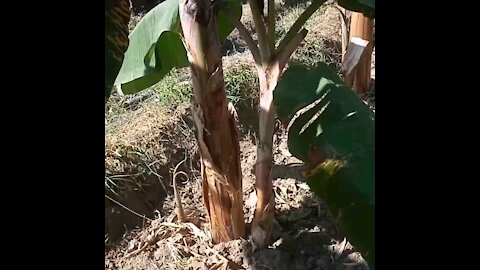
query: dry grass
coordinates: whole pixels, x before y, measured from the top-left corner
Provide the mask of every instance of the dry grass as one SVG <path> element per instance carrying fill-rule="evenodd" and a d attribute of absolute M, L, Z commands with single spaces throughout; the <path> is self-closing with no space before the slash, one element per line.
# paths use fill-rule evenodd
<path fill-rule="evenodd" d="M 332 6 L 333 1 L 329 1 L 318 9 L 306 23 L 304 27 L 309 31 L 305 39 L 292 56 L 291 61 L 298 62 L 309 66 L 313 66 L 320 61 L 328 63 L 336 70 L 340 70 L 341 52 L 341 24 L 339 12 Z M 300 0 L 283 0 L 276 2 L 277 12 L 276 27 L 277 41 L 277 45 L 290 28 L 310 3 L 310 1 Z M 233 52 L 244 52 L 251 58 L 246 45 L 236 29 L 229 35 L 228 40 Z M 243 13 L 241 21 L 257 43 L 258 40 L 254 26 L 250 6 L 246 3 L 243 7 Z"/>
<path fill-rule="evenodd" d="M 180 105 L 175 108 L 169 107 L 159 107 L 154 102 L 145 105 L 140 109 L 124 118 L 124 122 L 108 130 L 105 136 L 105 143 L 106 189 L 115 195 L 150 184 L 149 176 L 154 175 L 160 178 L 168 178 L 169 168 L 168 164 L 183 157 L 185 149 L 189 149 L 189 157 L 193 156 L 196 146 L 191 128 L 182 117 L 186 114 L 187 105 Z"/>
<path fill-rule="evenodd" d="M 340 70 L 341 54 L 341 23 L 339 14 L 333 6 L 327 4 L 318 9 L 306 23 L 303 27 L 308 30 L 307 36 L 291 57 L 291 62 L 299 62 L 309 66 L 313 66 L 318 62 L 325 62 L 332 65 L 335 70 Z M 277 23 L 277 34 L 283 37 L 301 14 L 308 7 L 304 3 L 300 3 L 290 8 L 279 14 L 280 19 Z"/>
<path fill-rule="evenodd" d="M 249 52 L 246 52 L 241 54 L 237 54 L 223 58 L 223 69 L 226 86 L 227 97 L 236 105 L 239 101 L 246 101 L 250 102 L 259 98 L 259 85 L 258 76 L 254 61 Z M 255 105 L 251 103 L 248 105 L 252 106 Z"/>

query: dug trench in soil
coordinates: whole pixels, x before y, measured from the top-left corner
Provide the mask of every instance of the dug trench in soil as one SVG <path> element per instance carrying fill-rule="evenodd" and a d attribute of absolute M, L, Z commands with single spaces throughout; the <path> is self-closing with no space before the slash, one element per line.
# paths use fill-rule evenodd
<path fill-rule="evenodd" d="M 108 199 L 105 202 L 105 233 L 108 238 L 108 244 L 117 242 L 124 234 L 126 230 L 142 226 L 147 219 L 154 219 L 154 209 L 161 208 L 166 195 L 161 186 L 159 184 L 150 186 L 145 192 L 133 191 L 125 193 L 119 198 L 116 201 L 132 211 L 129 211 L 118 204 Z M 145 197 L 153 197 L 155 200 L 146 200 Z"/>
<path fill-rule="evenodd" d="M 188 159 L 179 167 L 179 171 L 199 172 L 197 147 L 193 137 L 193 125 L 187 116 L 187 104 L 164 109 L 159 108 L 156 104 L 141 105 L 137 111 L 132 112 L 133 117 L 121 117 L 109 119 L 109 126 L 106 130 L 105 161 L 106 170 L 105 179 L 105 221 L 106 249 L 117 243 L 126 232 L 136 228 L 142 228 L 148 219 L 154 219 L 158 209 L 161 215 L 165 200 L 174 195 L 171 185 L 173 168 L 187 155 Z"/>
<path fill-rule="evenodd" d="M 110 192 L 106 191 L 107 198 L 105 200 L 105 233 L 108 238 L 108 246 L 116 244 L 127 231 L 138 228 L 144 227 L 148 220 L 152 220 L 156 218 L 156 212 L 162 209 L 166 199 L 174 196 L 173 189 L 171 185 L 171 174 L 166 166 L 164 171 L 159 170 L 157 174 L 168 180 L 161 184 L 158 176 L 149 172 L 139 176 L 143 178 L 143 186 L 137 190 L 126 191 L 119 196 L 116 196 Z M 180 166 L 178 170 L 185 171 L 192 171 L 192 168 L 185 166 Z M 181 160 L 181 156 L 171 158 L 172 161 L 177 160 Z M 199 170 L 198 166 L 193 166 L 194 171 Z M 186 161 L 190 164 L 190 159 Z"/>

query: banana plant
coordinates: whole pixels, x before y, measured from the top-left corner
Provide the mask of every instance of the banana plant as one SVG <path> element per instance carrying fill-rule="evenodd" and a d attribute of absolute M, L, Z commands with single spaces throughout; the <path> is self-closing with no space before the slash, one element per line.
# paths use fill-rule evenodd
<path fill-rule="evenodd" d="M 218 13 L 220 5 L 209 0 L 165 0 L 147 13 L 129 35 L 130 43 L 122 66 L 115 83 L 124 94 L 132 94 L 145 89 L 160 81 L 172 68 L 190 67 L 193 86 L 193 97 L 191 108 L 196 128 L 196 137 L 201 158 L 201 172 L 204 204 L 209 217 L 213 242 L 217 243 L 245 237 L 245 227 L 243 210 L 242 179 L 240 164 L 240 151 L 235 109 L 227 104 L 220 46 L 220 42 L 235 28 L 224 15 Z M 241 16 L 241 2 L 226 0 L 222 6 L 229 8 L 237 21 Z"/>
<path fill-rule="evenodd" d="M 274 92 L 290 57 L 306 36 L 308 31 L 302 27 L 318 8 L 319 9 L 327 0 L 312 0 L 310 4 L 294 23 L 285 36 L 280 39 L 276 34 L 275 29 L 276 16 L 274 0 L 267 0 L 267 8 L 265 12 L 264 0 L 247 0 L 252 13 L 255 29 L 258 35 L 258 45 L 253 39 L 242 23 L 229 14 L 228 8 L 222 10 L 236 27 L 249 48 L 257 69 L 260 85 L 259 139 L 257 143 L 257 160 L 255 166 L 255 186 L 257 198 L 255 213 L 252 226 L 252 237 L 258 246 L 263 247 L 269 244 L 273 241 L 272 237 L 275 203 L 271 176 L 273 137 L 276 109 L 274 105 Z M 363 13 L 367 16 L 374 16 L 375 0 L 338 0 L 340 5 L 347 9 Z M 289 90 L 296 95 L 301 95 L 301 91 L 296 91 L 298 84 Z"/>
<path fill-rule="evenodd" d="M 212 240 L 217 243 L 235 239 L 245 236 L 245 227 L 243 209 L 243 201 L 242 176 L 240 162 L 239 134 L 237 128 L 237 117 L 233 106 L 227 106 L 226 89 L 223 73 L 220 41 L 217 24 L 221 20 L 218 16 L 218 7 L 209 0 L 180 0 L 180 17 L 183 33 L 182 38 L 188 53 L 190 65 L 194 96 L 191 106 L 191 110 L 196 127 L 196 136 L 201 158 L 201 174 L 203 187 L 203 200 L 209 217 L 212 234 Z M 231 2 L 236 3 L 237 11 L 241 7 L 238 2 Z M 230 27 L 224 34 L 230 31 L 234 28 Z"/>
<path fill-rule="evenodd" d="M 192 111 L 197 129 L 197 138 L 201 154 L 204 202 L 210 218 L 214 243 L 244 236 L 244 225 L 241 217 L 241 175 L 234 109 L 226 105 L 219 43 L 236 27 L 248 46 L 256 65 L 260 82 L 260 125 L 255 172 L 255 187 L 258 199 L 252 229 L 253 240 L 261 247 L 271 243 L 275 204 L 273 197 L 271 175 L 274 120 L 277 113 L 285 121 L 294 121 L 290 128 L 289 147 L 293 153 L 306 162 L 305 174 L 313 189 L 333 210 L 346 232 L 364 253 L 370 262 L 374 252 L 371 246 L 374 210 L 374 176 L 370 170 L 375 154 L 371 151 L 374 126 L 365 118 L 368 113 L 361 106 L 361 102 L 349 88 L 342 86 L 342 80 L 330 74 L 334 71 L 320 63 L 320 69 L 312 71 L 300 68 L 291 68 L 284 74 L 284 69 L 291 55 L 308 33 L 302 26 L 326 0 L 313 0 L 292 26 L 285 36 L 279 39 L 275 32 L 275 18 L 274 0 L 268 0 L 266 15 L 263 1 L 248 0 L 252 13 L 258 40 L 257 44 L 241 22 L 241 0 L 179 0 L 166 0 L 148 13 L 130 35 L 131 42 L 116 83 L 124 93 L 134 93 L 142 90 L 161 80 L 172 68 L 190 66 L 192 76 L 194 96 Z M 339 4 L 345 8 L 371 17 L 375 15 L 375 0 L 338 0 Z M 297 111 L 318 96 L 319 92 L 327 97 L 322 99 L 328 109 L 320 108 L 321 101 L 306 113 L 292 120 L 291 113 Z M 296 91 L 299 84 L 291 84 L 296 75 L 306 83 L 316 80 L 319 86 L 308 91 Z M 318 118 L 321 124 L 305 126 L 304 119 L 315 122 Z M 362 139 L 351 141 L 349 136 L 359 133 Z M 302 137 L 306 129 L 309 135 L 314 129 L 316 136 Z M 286 102 L 281 100 L 284 95 L 296 97 Z M 369 221 L 357 221 L 355 215 L 361 215 Z M 318 76 L 327 78 L 331 81 L 316 78 L 311 72 Z M 356 158 L 363 155 L 369 158 Z M 280 80 L 283 74 L 286 79 Z"/>

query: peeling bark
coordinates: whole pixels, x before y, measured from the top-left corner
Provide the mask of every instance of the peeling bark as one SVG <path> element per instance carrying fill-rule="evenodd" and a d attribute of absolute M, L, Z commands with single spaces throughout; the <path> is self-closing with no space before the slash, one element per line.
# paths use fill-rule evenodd
<path fill-rule="evenodd" d="M 191 74 L 193 85 L 194 96 L 191 107 L 191 111 L 195 121 L 196 129 L 196 136 L 201 158 L 201 173 L 203 189 L 203 199 L 210 220 L 213 242 L 217 243 L 232 240 L 245 236 L 245 229 L 243 209 L 242 178 L 240 163 L 240 156 L 239 139 L 235 112 L 227 107 L 219 38 L 217 33 L 216 24 L 217 9 L 211 4 L 210 0 L 180 0 L 180 16 L 182 25 L 184 42 L 191 66 Z"/>
<path fill-rule="evenodd" d="M 273 93 L 284 65 L 275 60 L 269 64 L 265 70 L 261 67 L 257 67 L 260 84 L 260 99 L 259 140 L 257 143 L 257 160 L 255 166 L 255 188 L 257 197 L 257 201 L 254 218 L 252 225 L 252 237 L 255 243 L 260 247 L 265 247 L 273 241 L 272 232 L 273 234 L 273 225 L 275 209 L 275 200 L 273 194 L 273 188 L 271 176 L 271 171 L 273 160 L 272 156 L 274 127 L 276 110 L 273 104 Z"/>
<path fill-rule="evenodd" d="M 294 51 L 307 34 L 307 30 L 303 29 L 298 32 L 278 55 L 274 56 L 265 69 L 261 66 L 257 66 L 260 85 L 260 99 L 259 140 L 257 144 L 257 159 L 255 167 L 255 188 L 257 197 L 257 201 L 254 218 L 252 226 L 252 238 L 257 245 L 262 248 L 273 242 L 273 225 L 275 209 L 275 200 L 273 194 L 273 188 L 271 176 L 271 170 L 273 162 L 273 137 L 276 111 L 273 102 L 273 93 L 288 61 Z"/>
<path fill-rule="evenodd" d="M 352 73 L 343 75 L 347 86 L 351 87 L 356 93 L 365 93 L 370 89 L 371 83 L 371 59 L 373 48 L 373 19 L 365 16 L 362 13 L 354 12 L 351 17 L 350 34 L 349 41 L 350 39 L 350 46 L 354 46 L 351 41 L 355 38 L 359 38 L 369 43 L 362 52 L 361 56 Z M 351 49 L 348 47 L 347 51 Z M 345 59 L 346 61 L 350 59 Z"/>

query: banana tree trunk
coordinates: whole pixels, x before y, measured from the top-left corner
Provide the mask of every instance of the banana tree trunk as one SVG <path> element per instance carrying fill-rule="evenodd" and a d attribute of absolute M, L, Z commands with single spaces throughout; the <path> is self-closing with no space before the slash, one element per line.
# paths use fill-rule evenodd
<path fill-rule="evenodd" d="M 363 93 L 367 92 L 370 87 L 371 81 L 371 57 L 373 49 L 373 19 L 365 16 L 361 13 L 357 12 L 353 12 L 351 17 L 350 34 L 350 41 L 354 38 L 359 38 L 369 43 L 363 51 L 360 58 L 353 71 L 349 74 L 344 76 L 345 81 L 348 86 L 352 87 L 355 92 L 359 93 Z"/>
<path fill-rule="evenodd" d="M 212 235 L 212 239 L 214 243 L 224 242 L 245 236 L 245 225 L 244 221 L 239 141 L 236 118 L 236 114 L 232 108 L 227 105 L 223 75 L 219 36 L 217 32 L 217 9 L 213 7 L 210 0 L 180 0 L 180 17 L 183 31 L 184 41 L 190 63 L 194 95 L 191 107 L 191 111 L 195 121 L 196 129 L 196 137 L 201 158 L 201 173 L 203 189 L 203 200 L 210 220 Z"/>
<path fill-rule="evenodd" d="M 125 52 L 126 52 L 129 45 L 129 40 L 128 36 L 129 32 L 128 26 L 131 16 L 130 4 L 128 0 L 107 0 L 105 4 L 105 105 L 106 105 L 111 93 L 116 78 L 121 68 L 123 61 Z"/>
<path fill-rule="evenodd" d="M 259 140 L 257 143 L 257 160 L 255 166 L 255 187 L 257 200 L 254 218 L 252 225 L 252 237 L 255 243 L 261 247 L 263 247 L 272 242 L 273 223 L 275 210 L 275 202 L 273 194 L 273 188 L 271 176 L 271 169 L 273 161 L 272 153 L 273 145 L 273 137 L 275 117 L 275 108 L 273 105 L 273 92 L 278 81 L 278 76 L 273 76 L 270 69 L 265 69 L 257 66 L 260 86 Z"/>
<path fill-rule="evenodd" d="M 294 51 L 307 34 L 307 30 L 303 29 L 294 35 L 285 47 L 276 54 L 273 54 L 273 48 L 266 49 L 266 42 L 260 42 L 261 47 L 265 46 L 261 51 L 262 61 L 262 65 L 257 65 L 257 69 L 260 83 L 260 102 L 259 125 L 259 140 L 257 143 L 257 160 L 255 166 L 255 187 L 257 198 L 255 213 L 252 225 L 252 238 L 257 245 L 262 248 L 273 242 L 273 227 L 275 208 L 275 201 L 271 176 L 271 170 L 273 162 L 273 135 L 276 111 L 273 102 L 273 93 L 286 64 Z M 260 13 L 252 7 L 252 13 L 257 22 L 256 25 L 260 25 L 260 19 L 256 18 Z M 270 1 L 272 7 L 274 1 Z"/>

